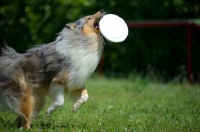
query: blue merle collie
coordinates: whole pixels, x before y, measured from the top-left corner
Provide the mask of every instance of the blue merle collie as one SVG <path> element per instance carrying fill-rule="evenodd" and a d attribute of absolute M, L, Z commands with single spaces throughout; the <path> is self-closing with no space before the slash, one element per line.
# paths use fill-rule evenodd
<path fill-rule="evenodd" d="M 64 96 L 66 92 L 75 102 L 71 111 L 75 111 L 81 107 L 88 99 L 88 93 L 84 86 L 89 77 L 92 75 L 100 60 L 104 44 L 103 38 L 101 37 L 98 22 L 106 14 L 103 9 L 92 15 L 84 17 L 72 23 L 67 24 L 54 42 L 36 47 L 32 48 L 23 54 L 17 53 L 13 48 L 6 46 L 2 49 L 2 53 L 0 57 L 0 107 L 1 111 L 10 110 L 18 115 L 17 119 L 16 119 L 18 127 L 23 127 L 29 129 L 33 118 L 37 115 L 44 105 L 45 96 L 48 95 L 52 101 L 46 112 L 47 117 L 51 114 L 58 108 L 64 104 Z"/>

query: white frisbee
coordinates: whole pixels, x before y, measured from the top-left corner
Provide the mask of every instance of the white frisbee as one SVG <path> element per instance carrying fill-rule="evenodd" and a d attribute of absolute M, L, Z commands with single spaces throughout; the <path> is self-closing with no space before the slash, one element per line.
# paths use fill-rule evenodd
<path fill-rule="evenodd" d="M 123 19 L 116 15 L 112 14 L 108 14 L 106 15 L 100 20 L 99 25 L 100 31 L 101 33 L 108 41 L 115 42 L 115 43 L 124 41 L 127 38 L 128 34 L 128 29 L 127 25 Z"/>

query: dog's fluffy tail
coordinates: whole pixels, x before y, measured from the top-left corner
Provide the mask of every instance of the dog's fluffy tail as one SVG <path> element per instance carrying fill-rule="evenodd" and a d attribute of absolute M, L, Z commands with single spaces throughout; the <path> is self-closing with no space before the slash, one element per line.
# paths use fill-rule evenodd
<path fill-rule="evenodd" d="M 12 48 L 6 45 L 4 46 L 6 47 L 1 49 L 2 53 L 0 57 L 0 110 L 10 110 L 10 109 L 14 111 L 15 112 L 17 112 L 17 110 L 15 110 L 19 104 L 19 100 L 16 90 L 18 89 L 12 85 L 13 81 L 11 80 L 13 71 L 14 71 L 14 65 L 15 65 L 17 61 L 16 58 L 21 54 L 19 54 Z"/>
<path fill-rule="evenodd" d="M 7 45 L 6 44 L 4 48 L 1 48 L 1 51 L 3 55 L 16 54 L 18 54 L 15 50 Z"/>
<path fill-rule="evenodd" d="M 6 86 L 0 86 L 0 110 L 3 111 L 11 110 L 15 113 L 19 113 L 19 97 L 17 93 L 13 91 L 13 89 L 9 87 L 8 89 Z"/>
<path fill-rule="evenodd" d="M 4 85 L 11 81 L 10 79 L 11 79 L 16 67 L 16 65 L 19 59 L 18 59 L 20 55 L 21 54 L 19 54 L 12 48 L 6 45 L 4 46 L 6 47 L 1 49 L 2 53 L 0 56 L 0 89 L 4 89 L 2 87 L 6 86 Z"/>

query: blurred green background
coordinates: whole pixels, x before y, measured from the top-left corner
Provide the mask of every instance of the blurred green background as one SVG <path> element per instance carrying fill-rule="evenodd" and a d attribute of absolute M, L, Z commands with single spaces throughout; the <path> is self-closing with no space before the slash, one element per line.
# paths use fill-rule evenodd
<path fill-rule="evenodd" d="M 189 19 L 198 19 L 200 16 L 200 0 L 25 0 L 0 0 L 0 45 L 1 47 L 6 44 L 12 47 L 21 53 L 35 45 L 54 41 L 57 35 L 67 23 L 72 22 L 83 16 L 93 14 L 102 8 L 108 13 L 116 14 L 121 17 L 126 21 L 138 21 L 178 19 L 182 20 Z M 138 73 L 145 76 L 151 75 L 155 75 L 165 81 L 170 80 L 178 76 L 181 79 L 186 77 L 187 61 L 187 35 L 186 28 L 182 27 L 158 27 L 156 28 L 129 28 L 130 32 L 128 37 L 123 43 L 113 44 L 106 41 L 107 44 L 104 53 L 104 63 L 103 67 L 105 76 L 128 76 L 132 73 Z M 198 35 L 192 39 L 192 56 L 193 72 L 196 79 L 200 69 L 200 44 L 199 37 Z"/>

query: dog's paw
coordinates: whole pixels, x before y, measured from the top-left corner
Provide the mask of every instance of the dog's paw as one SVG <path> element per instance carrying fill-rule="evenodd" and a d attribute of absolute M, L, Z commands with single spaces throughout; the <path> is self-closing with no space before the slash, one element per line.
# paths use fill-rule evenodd
<path fill-rule="evenodd" d="M 75 103 L 72 109 L 72 113 L 73 112 L 77 111 L 80 107 L 80 104 L 76 103 L 76 105 Z"/>
<path fill-rule="evenodd" d="M 88 99 L 89 95 L 88 97 L 87 91 L 86 93 L 84 93 L 80 96 L 82 97 L 78 99 L 74 105 L 72 109 L 72 112 L 74 112 L 80 108 Z"/>
<path fill-rule="evenodd" d="M 83 104 L 83 103 L 78 102 L 76 103 L 75 103 L 72 109 L 72 112 L 74 112 L 78 110 Z"/>
<path fill-rule="evenodd" d="M 46 114 L 47 117 L 51 115 L 51 113 L 49 109 L 48 111 L 47 109 Z"/>

